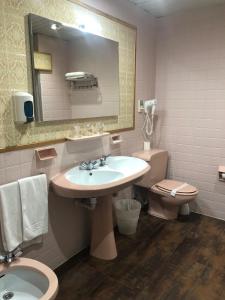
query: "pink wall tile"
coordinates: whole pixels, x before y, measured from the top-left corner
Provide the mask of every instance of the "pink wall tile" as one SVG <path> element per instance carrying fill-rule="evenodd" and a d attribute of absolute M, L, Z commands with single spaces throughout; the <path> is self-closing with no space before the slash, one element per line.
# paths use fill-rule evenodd
<path fill-rule="evenodd" d="M 195 211 L 218 218 L 225 219 L 225 184 L 217 180 L 217 165 L 225 165 L 225 128 L 224 114 L 225 104 L 224 100 L 225 90 L 225 11 L 224 6 L 190 12 L 162 18 L 157 21 L 157 43 L 155 43 L 155 21 L 151 16 L 127 1 L 114 0 L 104 1 L 85 0 L 84 2 L 137 26 L 138 30 L 137 51 L 136 99 L 157 97 L 159 101 L 159 116 L 155 139 L 155 145 L 168 150 L 170 154 L 168 177 L 185 181 L 197 186 L 200 191 L 197 201 L 192 205 Z M 25 250 L 25 255 L 42 261 L 55 268 L 86 246 L 89 242 L 89 215 L 87 211 L 76 205 L 73 200 L 61 198 L 53 194 L 50 189 L 49 200 L 49 212 L 50 228 L 49 232 L 44 238 L 44 243 Z M 91 143 L 71 145 L 67 143 L 54 145 L 58 154 L 57 158 L 49 162 L 37 162 L 33 149 L 19 151 L 0 154 L 0 184 L 16 180 L 21 177 L 30 176 L 44 171 L 49 179 L 58 172 L 72 166 L 80 161 L 98 157 L 105 151 L 109 153 L 109 146 L 95 145 Z M 141 134 L 141 128 L 143 124 L 143 116 L 135 111 L 136 119 L 135 130 L 122 133 L 124 143 L 111 147 L 110 151 L 113 155 L 128 154 L 143 148 L 143 140 Z M 59 91 L 54 90 L 55 86 L 48 83 L 46 97 L 59 95 Z M 130 189 L 121 192 L 121 196 L 129 195 Z"/>
<path fill-rule="evenodd" d="M 102 145 L 87 143 L 72 145 L 68 143 L 54 145 L 58 154 L 57 158 L 48 162 L 36 162 L 36 158 L 34 154 L 34 149 L 24 150 L 0 154 L 0 185 L 15 180 L 20 177 L 31 176 L 42 172 L 46 173 L 49 179 L 60 171 L 73 166 L 80 161 L 96 158 L 109 151 L 114 155 L 127 155 L 143 148 L 143 140 L 141 135 L 142 117 L 136 112 L 136 129 L 122 134 L 125 143 L 109 148 L 108 142 Z M 30 247 L 26 249 L 24 255 L 41 261 L 54 268 L 61 264 L 88 245 L 89 241 L 89 222 L 90 218 L 88 211 L 76 205 L 73 200 L 61 198 L 52 193 L 50 188 L 49 199 L 49 232 L 44 238 L 43 244 Z M 106 12 L 137 26 L 138 30 L 137 53 L 137 92 L 136 99 L 154 97 L 155 60 L 155 46 L 154 42 L 155 36 L 155 32 L 154 19 L 146 13 L 127 1 L 112 0 L 106 1 L 86 1 L 90 4 Z M 55 83 L 50 84 L 45 82 L 41 83 L 46 86 L 47 92 L 46 96 L 57 96 L 54 91 Z M 121 197 L 130 196 L 130 188 L 121 192 Z"/>
<path fill-rule="evenodd" d="M 159 101 L 160 115 L 162 119 L 158 130 L 161 134 L 160 146 L 169 150 L 171 157 L 168 173 L 170 177 L 186 181 L 198 187 L 200 191 L 198 198 L 192 208 L 197 212 L 219 218 L 225 219 L 225 186 L 218 181 L 217 166 L 225 162 L 222 160 L 225 147 L 225 121 L 224 117 L 225 105 L 225 51 L 225 6 L 218 6 L 214 8 L 198 10 L 158 19 L 156 78 L 156 96 Z"/>
<path fill-rule="evenodd" d="M 67 72 L 68 66 L 67 56 L 64 54 L 67 53 L 68 42 L 51 37 L 47 37 L 43 35 L 38 35 L 39 49 L 37 50 L 44 52 L 51 53 L 52 57 L 52 72 L 49 74 L 45 72 L 40 72 L 40 81 L 42 93 L 43 115 L 44 120 L 57 120 L 71 119 L 71 110 L 68 92 L 68 87 L 64 77 Z"/>

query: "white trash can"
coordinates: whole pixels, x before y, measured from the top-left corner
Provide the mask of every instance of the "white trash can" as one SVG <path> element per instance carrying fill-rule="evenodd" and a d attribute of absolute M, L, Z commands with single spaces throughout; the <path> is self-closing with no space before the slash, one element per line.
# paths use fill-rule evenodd
<path fill-rule="evenodd" d="M 136 231 L 139 217 L 141 208 L 141 203 L 133 199 L 121 199 L 114 202 L 116 216 L 118 228 L 120 233 L 122 234 L 129 235 L 134 234 Z"/>

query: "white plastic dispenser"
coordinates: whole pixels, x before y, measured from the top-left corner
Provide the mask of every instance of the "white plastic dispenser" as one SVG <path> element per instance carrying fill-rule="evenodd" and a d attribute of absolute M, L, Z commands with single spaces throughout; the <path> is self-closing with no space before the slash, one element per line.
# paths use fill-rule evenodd
<path fill-rule="evenodd" d="M 26 92 L 15 92 L 13 96 L 14 116 L 14 121 L 17 123 L 28 123 L 33 121 L 34 119 L 33 100 L 33 96 L 30 94 Z"/>

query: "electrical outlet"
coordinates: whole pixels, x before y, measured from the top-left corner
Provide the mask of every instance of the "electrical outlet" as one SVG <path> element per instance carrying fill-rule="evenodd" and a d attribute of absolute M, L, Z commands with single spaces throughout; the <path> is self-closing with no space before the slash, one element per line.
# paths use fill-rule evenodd
<path fill-rule="evenodd" d="M 144 100 L 138 100 L 138 112 L 143 112 L 144 110 Z"/>

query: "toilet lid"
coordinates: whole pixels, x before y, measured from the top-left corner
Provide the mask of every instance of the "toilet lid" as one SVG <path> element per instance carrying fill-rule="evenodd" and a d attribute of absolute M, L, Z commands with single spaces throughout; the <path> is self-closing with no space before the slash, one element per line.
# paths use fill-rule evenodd
<path fill-rule="evenodd" d="M 197 188 L 191 185 L 187 184 L 186 184 L 183 182 L 172 180 L 164 180 L 156 184 L 151 188 L 154 190 L 156 189 L 165 193 L 171 194 L 172 191 L 177 189 L 176 194 L 179 195 L 184 195 L 182 196 L 188 195 L 186 196 L 195 194 L 198 192 Z"/>

